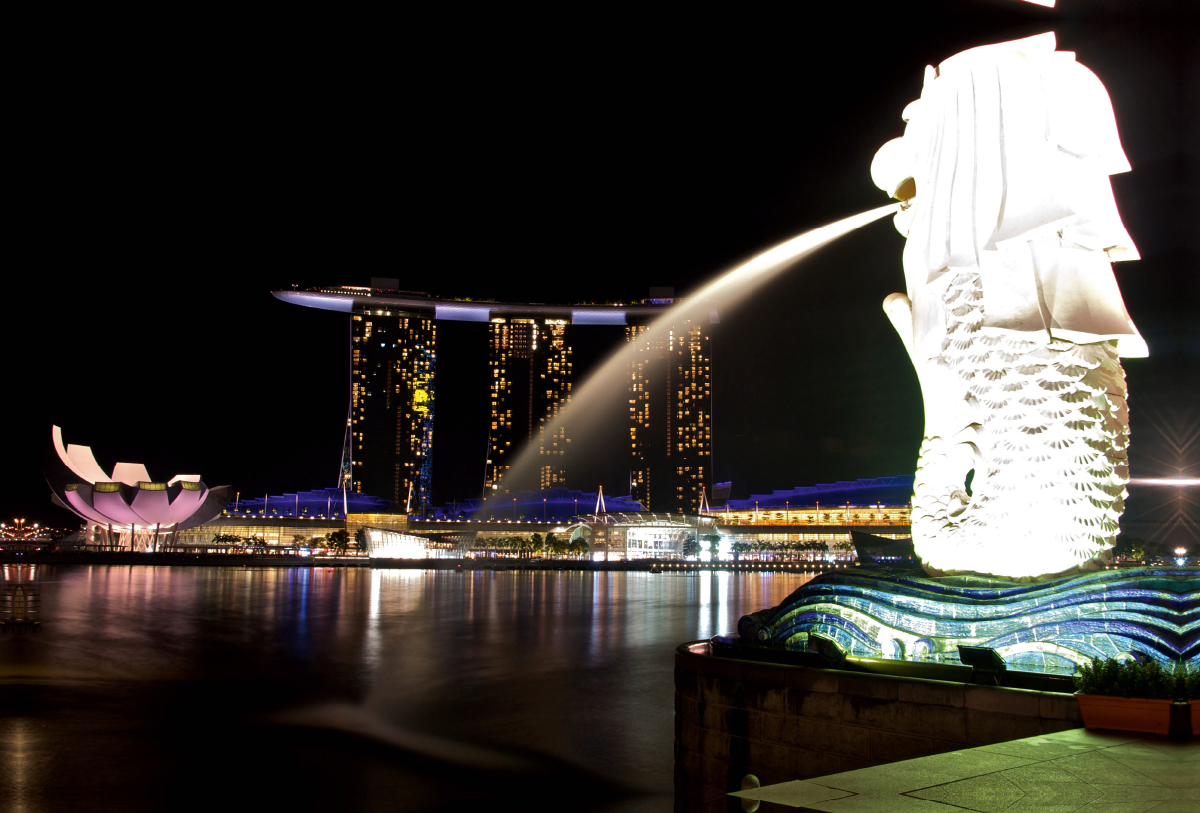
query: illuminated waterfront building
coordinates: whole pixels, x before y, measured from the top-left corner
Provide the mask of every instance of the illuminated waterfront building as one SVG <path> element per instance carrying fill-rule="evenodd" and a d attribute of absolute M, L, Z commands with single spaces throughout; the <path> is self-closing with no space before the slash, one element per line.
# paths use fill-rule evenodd
<path fill-rule="evenodd" d="M 119 462 L 111 469 L 104 469 L 97 462 L 90 447 L 64 443 L 60 427 L 52 425 L 46 457 L 45 475 L 52 492 L 51 501 L 85 520 L 87 542 L 130 551 L 153 551 L 174 540 L 180 533 L 210 520 L 221 512 L 221 505 L 233 491 L 231 486 L 208 487 L 198 474 L 177 474 L 167 480 L 153 480 L 144 464 Z"/>
<path fill-rule="evenodd" d="M 647 511 L 629 497 L 609 497 L 567 489 L 548 489 L 491 495 L 485 500 L 465 500 L 435 510 L 430 517 L 410 519 L 406 531 L 418 534 L 429 533 L 459 540 L 461 550 L 504 550 L 500 540 L 552 533 L 585 539 L 590 557 L 612 561 L 617 560 L 693 558 L 731 560 L 736 554 L 748 560 L 849 562 L 854 556 L 856 534 L 869 543 L 881 540 L 907 540 L 910 536 L 908 496 L 913 488 L 911 475 L 828 484 L 757 495 L 697 514 Z"/>
<path fill-rule="evenodd" d="M 352 315 L 350 414 L 347 423 L 339 486 L 388 498 L 394 511 L 426 511 L 430 508 L 437 367 L 437 321 L 488 322 L 490 438 L 482 491 L 488 496 L 507 493 L 501 477 L 524 446 L 536 443 L 540 454 L 538 484 L 542 488 L 561 488 L 568 482 L 568 429 L 556 420 L 559 410 L 569 401 L 575 372 L 570 337 L 571 325 L 608 325 L 616 327 L 649 323 L 669 307 L 670 301 L 623 305 L 501 303 L 436 298 L 424 293 L 400 291 L 398 279 L 373 279 L 370 287 L 345 286 L 271 292 L 283 302 Z M 534 483 L 517 483 L 512 489 L 528 488 Z M 694 475 L 688 462 L 679 467 Z"/>
<path fill-rule="evenodd" d="M 712 392 L 711 323 L 716 321 L 715 311 L 706 322 L 683 320 L 655 339 L 647 323 L 626 326 L 626 341 L 635 345 L 637 352 L 629 367 L 629 437 L 631 449 L 630 490 L 632 498 L 653 509 L 672 513 L 697 514 L 707 487 L 712 481 L 712 431 L 711 398 Z M 671 303 L 670 289 L 651 289 L 651 302 Z"/>
<path fill-rule="evenodd" d="M 610 561 L 633 561 L 643 559 L 681 560 L 687 557 L 689 543 L 696 543 L 699 551 L 698 540 L 717 535 L 717 530 L 712 518 L 671 514 L 657 514 L 649 512 L 605 513 L 585 519 L 571 528 L 572 537 L 581 537 L 587 541 L 592 559 Z"/>
<path fill-rule="evenodd" d="M 342 472 L 343 483 L 356 492 L 369 491 L 386 496 L 394 510 L 427 509 L 431 497 L 433 440 L 436 387 L 436 325 L 431 318 L 383 309 L 356 307 L 352 316 L 351 407 Z"/>
<path fill-rule="evenodd" d="M 222 516 L 273 518 L 294 517 L 304 519 L 334 519 L 364 513 L 385 513 L 388 507 L 388 501 L 367 494 L 334 488 L 323 488 L 318 490 L 242 498 L 240 491 L 236 499 L 225 506 Z"/>
<path fill-rule="evenodd" d="M 463 551 L 460 545 L 382 528 L 370 527 L 363 530 L 369 558 L 375 560 L 462 558 Z"/>
<path fill-rule="evenodd" d="M 324 545 L 329 534 L 346 528 L 345 520 L 321 518 L 290 517 L 223 516 L 196 527 L 179 533 L 171 545 L 176 549 L 193 550 L 197 552 L 214 552 L 227 551 L 243 545 L 267 551 L 278 549 L 288 553 L 304 548 Z"/>
<path fill-rule="evenodd" d="M 860 532 L 887 539 L 907 539 L 911 537 L 911 497 L 914 479 L 911 474 L 891 477 L 872 478 L 772 491 L 768 494 L 752 494 L 749 498 L 726 500 L 724 505 L 706 510 L 703 514 L 714 518 L 725 535 L 742 542 L 756 543 L 763 550 L 799 543 L 822 543 L 848 551 L 852 545 L 852 532 Z"/>
<path fill-rule="evenodd" d="M 869 525 L 878 527 L 899 526 L 909 527 L 911 519 L 911 498 L 914 478 L 911 474 L 890 477 L 870 478 L 773 491 L 768 494 L 753 494 L 747 499 L 728 499 L 721 507 L 708 509 L 704 514 L 718 517 L 721 524 L 732 525 L 847 526 Z"/>
<path fill-rule="evenodd" d="M 560 410 L 570 401 L 573 373 L 572 350 L 569 340 L 569 327 L 565 319 L 497 318 L 490 320 L 488 337 L 489 367 L 488 391 L 490 407 L 489 452 L 483 493 L 508 493 L 501 482 L 513 459 L 529 444 L 537 443 L 539 458 L 539 489 L 564 488 L 567 484 L 567 452 L 570 441 L 565 427 L 558 420 Z"/>
<path fill-rule="evenodd" d="M 298 548 L 322 544 L 326 536 L 333 531 L 345 530 L 352 541 L 356 539 L 360 529 L 374 528 L 400 532 L 408 531 L 408 517 L 403 514 L 388 513 L 388 501 L 362 493 L 336 488 L 314 490 L 238 499 L 227 504 L 221 515 L 187 531 L 179 533 L 174 543 L 179 546 L 209 549 L 213 547 L 215 537 L 235 537 L 242 540 L 256 540 L 256 546 L 264 548 Z"/>
<path fill-rule="evenodd" d="M 510 493 L 493 492 L 484 499 L 471 499 L 455 502 L 433 510 L 428 517 L 432 520 L 459 520 L 477 522 L 513 522 L 568 521 L 579 515 L 612 512 L 639 512 L 644 507 L 627 497 L 606 496 L 602 499 L 594 492 L 560 488 L 515 491 Z"/>

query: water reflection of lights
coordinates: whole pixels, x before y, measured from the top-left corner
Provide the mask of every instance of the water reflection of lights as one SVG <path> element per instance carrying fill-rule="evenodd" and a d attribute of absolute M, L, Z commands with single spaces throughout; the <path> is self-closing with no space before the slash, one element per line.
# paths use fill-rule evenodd
<path fill-rule="evenodd" d="M 9 786 L 7 793 L 11 805 L 8 809 L 14 811 L 33 810 L 27 804 L 33 801 L 30 772 L 31 754 L 35 749 L 33 738 L 34 728 L 31 721 L 17 717 L 12 717 L 7 720 L 6 750 L 9 757 L 7 761 Z"/>
<path fill-rule="evenodd" d="M 383 571 L 376 569 L 371 569 L 368 605 L 368 616 L 366 630 L 366 639 L 364 643 L 364 658 L 367 668 L 373 671 L 378 666 L 381 649 L 380 622 L 380 611 Z"/>
<path fill-rule="evenodd" d="M 608 572 L 600 571 L 593 575 L 591 587 L 591 636 L 588 649 L 589 665 L 594 668 L 599 668 L 608 661 L 615 631 L 612 621 L 614 606 L 612 599 L 613 580 Z"/>
<path fill-rule="evenodd" d="M 714 635 L 726 632 L 729 599 L 730 573 L 725 570 L 716 570 L 700 576 L 700 592 L 698 606 L 698 638 L 709 638 Z"/>
<path fill-rule="evenodd" d="M 110 680 L 124 699 L 95 713 L 102 722 L 140 702 L 144 685 L 174 696 L 190 707 L 195 689 L 207 693 L 211 686 L 254 687 L 246 702 L 296 690 L 317 697 L 362 696 L 364 712 L 389 723 L 466 741 L 476 737 L 544 749 L 599 770 L 637 777 L 670 776 L 671 709 L 671 650 L 682 641 L 733 630 L 741 613 L 777 604 L 807 578 L 807 574 L 724 572 L 713 574 L 610 572 L 459 572 L 356 568 L 170 568 L 83 566 L 76 568 L 37 568 L 44 590 L 53 634 L 18 650 L 12 636 L 0 636 L 0 678 L 33 674 L 77 679 L 82 687 Z M 8 758 L 0 776 L 6 809 L 14 809 L 14 770 L 25 765 L 29 807 L 71 763 L 43 760 L 58 733 L 34 716 L 20 738 L 11 718 L 0 721 L 0 748 Z M 707 583 L 702 617 L 697 607 L 701 583 Z M 30 573 L 10 565 L 4 573 Z M 14 766 L 13 755 L 28 755 Z M 580 701 L 599 696 L 605 703 Z"/>

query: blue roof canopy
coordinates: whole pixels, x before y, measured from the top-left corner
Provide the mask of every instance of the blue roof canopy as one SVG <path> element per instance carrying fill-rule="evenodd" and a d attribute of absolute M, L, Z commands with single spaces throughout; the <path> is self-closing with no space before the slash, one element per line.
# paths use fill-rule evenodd
<path fill-rule="evenodd" d="M 226 509 L 230 514 L 259 516 L 342 517 L 347 513 L 381 513 L 387 511 L 391 502 L 374 496 L 333 488 L 243 499 L 227 504 Z"/>
<path fill-rule="evenodd" d="M 889 477 L 863 479 L 774 491 L 769 494 L 753 494 L 748 499 L 728 500 L 721 508 L 727 507 L 731 510 L 751 510 L 755 509 L 813 506 L 819 503 L 830 505 L 843 505 L 847 503 L 858 505 L 908 505 L 912 497 L 914 475 L 900 475 Z"/>
<path fill-rule="evenodd" d="M 579 514 L 595 512 L 597 501 L 597 493 L 561 488 L 550 488 L 492 495 L 485 500 L 475 499 L 453 502 L 435 510 L 434 517 L 485 520 L 547 520 L 566 521 Z M 628 497 L 610 497 L 606 495 L 604 499 L 604 508 L 609 512 L 633 512 L 643 510 L 640 503 Z"/>

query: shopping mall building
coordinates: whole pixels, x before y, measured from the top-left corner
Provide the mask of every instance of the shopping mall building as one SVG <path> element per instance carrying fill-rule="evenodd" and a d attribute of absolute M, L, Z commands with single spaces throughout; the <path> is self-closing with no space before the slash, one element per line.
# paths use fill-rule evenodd
<path fill-rule="evenodd" d="M 793 556 L 808 543 L 806 558 L 850 559 L 856 533 L 893 541 L 910 537 L 912 475 L 832 483 L 753 495 L 693 514 L 647 511 L 635 500 L 561 488 L 525 491 L 499 498 L 454 503 L 423 517 L 388 512 L 385 500 L 336 488 L 234 501 L 219 518 L 179 534 L 177 544 L 198 549 L 215 549 L 218 536 L 255 540 L 254 545 L 279 550 L 319 546 L 329 533 L 345 529 L 353 540 L 362 528 L 375 558 L 464 558 L 505 555 L 503 541 L 557 535 L 586 542 L 588 557 L 609 562 L 645 559 L 680 560 L 700 550 L 699 558 L 706 559 L 715 545 L 718 559 L 749 559 Z"/>

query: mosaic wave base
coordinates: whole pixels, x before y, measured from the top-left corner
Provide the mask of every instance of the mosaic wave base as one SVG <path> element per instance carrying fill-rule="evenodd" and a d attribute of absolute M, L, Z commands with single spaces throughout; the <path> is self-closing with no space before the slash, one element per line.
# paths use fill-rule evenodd
<path fill-rule="evenodd" d="M 809 632 L 833 638 L 849 655 L 958 664 L 958 644 L 987 647 L 996 650 L 1012 668 L 1060 674 L 1072 674 L 1078 666 L 1099 657 L 1122 658 L 1138 652 L 1170 665 L 1181 661 L 1200 666 L 1200 568 L 1146 568 L 1097 571 L 1039 583 L 1022 583 L 980 576 L 927 577 L 908 572 L 866 569 L 820 576 L 794 592 L 778 606 L 742 617 L 737 628 L 743 640 L 761 645 L 797 650 L 804 648 Z"/>

